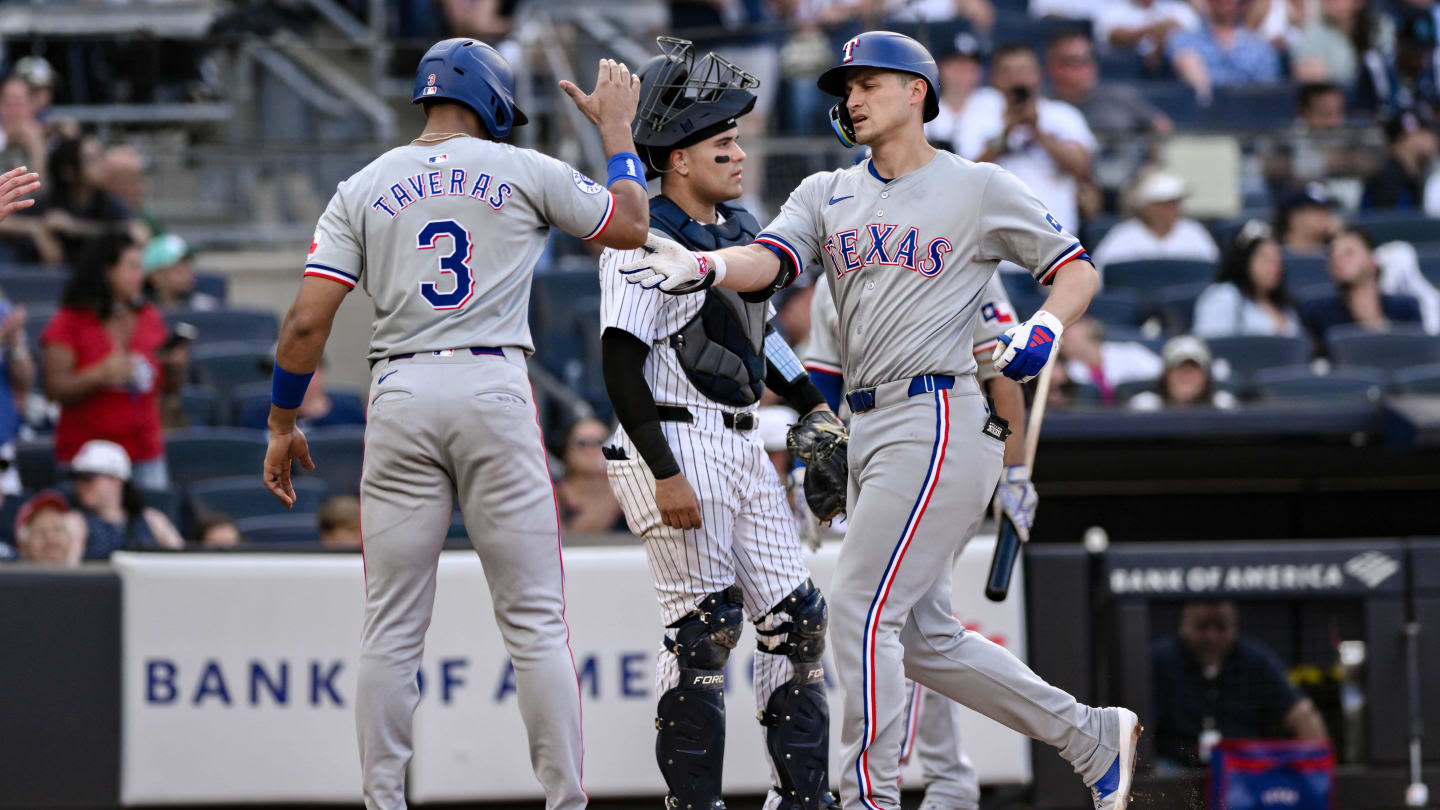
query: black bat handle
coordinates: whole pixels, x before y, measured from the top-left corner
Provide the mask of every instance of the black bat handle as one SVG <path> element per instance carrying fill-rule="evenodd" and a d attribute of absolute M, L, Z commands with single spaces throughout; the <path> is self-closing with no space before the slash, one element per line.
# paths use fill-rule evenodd
<path fill-rule="evenodd" d="M 1016 561 L 1020 555 L 1021 542 L 1017 530 L 1008 516 L 1002 516 L 998 537 L 986 583 L 985 594 L 988 599 L 995 602 L 1003 602 L 1007 597 Z"/>

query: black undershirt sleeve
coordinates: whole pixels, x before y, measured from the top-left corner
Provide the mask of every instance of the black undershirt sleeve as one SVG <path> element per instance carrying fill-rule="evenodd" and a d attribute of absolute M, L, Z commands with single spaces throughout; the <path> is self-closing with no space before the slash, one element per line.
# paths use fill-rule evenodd
<path fill-rule="evenodd" d="M 602 371 L 608 394 L 620 423 L 656 479 L 663 479 L 678 474 L 680 470 L 661 428 L 655 401 L 643 374 L 644 363 L 650 350 L 648 344 L 624 330 L 610 327 L 602 333 Z"/>
<path fill-rule="evenodd" d="M 766 386 L 783 398 L 787 404 L 802 416 L 819 405 L 826 404 L 826 399 L 810 379 L 807 372 L 792 380 L 786 380 L 773 364 L 767 363 Z"/>
<path fill-rule="evenodd" d="M 776 253 L 780 260 L 780 268 L 774 280 L 769 286 L 753 291 L 739 293 L 739 297 L 743 300 L 752 303 L 756 303 L 767 300 L 776 292 L 787 287 L 794 282 L 800 272 L 785 254 Z"/>

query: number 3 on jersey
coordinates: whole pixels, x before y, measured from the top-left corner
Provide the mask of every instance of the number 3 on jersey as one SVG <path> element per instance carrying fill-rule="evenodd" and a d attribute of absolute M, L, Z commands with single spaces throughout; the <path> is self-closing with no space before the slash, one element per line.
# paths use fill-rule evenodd
<path fill-rule="evenodd" d="M 439 272 L 454 276 L 454 286 L 449 292 L 441 292 L 436 282 L 426 281 L 420 283 L 420 294 L 437 310 L 453 310 L 464 306 L 473 295 L 474 281 L 470 266 L 473 245 L 469 232 L 453 220 L 429 221 L 417 234 L 417 249 L 422 250 L 436 249 L 438 240 L 448 236 L 451 241 L 451 251 L 439 257 Z"/>

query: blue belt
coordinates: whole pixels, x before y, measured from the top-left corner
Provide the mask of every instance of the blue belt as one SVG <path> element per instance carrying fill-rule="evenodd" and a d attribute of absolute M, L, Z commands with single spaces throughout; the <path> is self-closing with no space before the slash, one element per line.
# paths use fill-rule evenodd
<path fill-rule="evenodd" d="M 503 348 L 497 347 L 492 347 L 476 346 L 468 348 L 472 355 L 487 355 L 504 356 Z M 390 356 L 388 360 L 410 359 L 416 356 L 415 352 L 399 354 Z M 434 352 L 434 354 L 439 354 L 439 352 Z"/>
<path fill-rule="evenodd" d="M 908 396 L 953 388 L 955 383 L 955 377 L 951 375 L 924 375 L 912 378 L 908 390 Z M 876 388 L 872 387 L 853 391 L 846 395 L 846 400 L 852 413 L 860 413 L 876 408 Z"/>

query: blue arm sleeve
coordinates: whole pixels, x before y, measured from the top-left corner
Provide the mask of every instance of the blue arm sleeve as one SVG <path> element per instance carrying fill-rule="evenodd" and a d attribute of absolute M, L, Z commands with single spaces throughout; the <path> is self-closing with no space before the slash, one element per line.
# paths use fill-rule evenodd
<path fill-rule="evenodd" d="M 809 373 L 811 382 L 818 388 L 825 398 L 831 409 L 838 413 L 844 387 L 844 379 L 841 374 L 810 368 Z"/>

